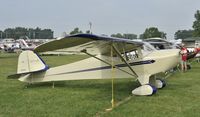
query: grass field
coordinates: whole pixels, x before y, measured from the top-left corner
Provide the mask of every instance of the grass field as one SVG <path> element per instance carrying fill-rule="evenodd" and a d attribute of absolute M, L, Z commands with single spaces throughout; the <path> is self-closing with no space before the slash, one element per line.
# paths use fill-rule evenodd
<path fill-rule="evenodd" d="M 124 101 L 128 96 L 130 99 L 113 110 L 109 112 L 104 111 L 112 105 L 110 104 L 111 98 L 111 80 L 96 80 L 74 81 L 56 82 L 54 90 L 51 83 L 41 83 L 32 85 L 26 88 L 26 84 L 21 82 L 17 80 L 7 80 L 6 77 L 8 75 L 16 72 L 17 62 L 17 54 L 0 54 L 0 117 L 91 117 L 95 116 L 106 117 L 172 117 L 200 117 L 200 64 L 193 62 L 191 70 L 185 73 L 177 72 L 169 77 L 167 80 L 167 86 L 163 89 L 158 91 L 155 95 L 151 96 L 132 96 L 131 91 L 138 86 L 138 83 L 134 81 L 134 79 L 115 80 L 115 98 L 117 102 Z M 46 63 L 52 67 L 86 58 L 86 56 L 74 56 L 46 56 L 42 57 L 46 62 Z"/>

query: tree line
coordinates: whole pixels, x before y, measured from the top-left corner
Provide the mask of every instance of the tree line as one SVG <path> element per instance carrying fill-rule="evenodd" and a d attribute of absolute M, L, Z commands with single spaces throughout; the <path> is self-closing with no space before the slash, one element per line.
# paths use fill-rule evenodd
<path fill-rule="evenodd" d="M 109 36 L 114 37 L 120 38 L 131 39 L 136 39 L 138 38 L 145 39 L 155 37 L 166 38 L 166 33 L 165 33 L 161 31 L 159 31 L 157 27 L 149 27 L 151 28 L 147 28 L 143 34 L 139 35 L 139 37 L 135 34 L 131 33 L 120 33 L 112 34 Z M 79 34 L 84 32 L 82 31 L 77 27 L 69 33 L 70 35 L 75 34 Z M 84 33 L 93 33 L 88 30 Z"/>
<path fill-rule="evenodd" d="M 17 27 L 15 28 L 8 28 L 3 31 L 0 30 L 0 38 L 12 38 L 17 39 L 22 38 L 26 38 L 28 37 L 30 39 L 50 39 L 54 38 L 53 34 L 54 32 L 50 29 L 42 29 L 38 27 L 34 29 L 35 28 L 33 28 Z"/>
<path fill-rule="evenodd" d="M 0 30 L 0 38 L 12 38 L 17 39 L 21 38 L 38 39 L 50 39 L 54 38 L 53 33 L 54 32 L 50 29 L 42 29 L 38 27 L 34 29 L 33 28 L 17 27 L 15 28 L 8 28 L 3 31 Z M 153 37 L 157 37 L 166 38 L 166 33 L 163 32 L 158 30 L 158 28 L 154 27 L 149 27 L 151 28 L 147 28 L 143 34 L 139 35 L 139 37 L 138 38 L 136 34 L 128 33 L 123 33 L 125 34 L 120 33 L 112 34 L 109 36 L 113 37 L 129 39 L 135 39 L 140 38 L 144 39 Z M 71 35 L 75 34 L 86 33 L 88 34 L 93 33 L 89 30 L 85 31 L 86 32 L 81 31 L 78 27 L 75 27 L 69 34 Z"/>

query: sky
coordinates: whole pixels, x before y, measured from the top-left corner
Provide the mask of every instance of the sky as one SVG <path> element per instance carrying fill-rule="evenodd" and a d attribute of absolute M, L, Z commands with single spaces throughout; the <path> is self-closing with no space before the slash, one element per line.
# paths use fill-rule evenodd
<path fill-rule="evenodd" d="M 198 9 L 200 11 L 200 0 L 0 0 L 0 30 L 4 30 L 7 28 L 12 28 L 20 26 L 22 27 L 33 28 L 39 27 L 43 29 L 48 27 L 54 31 L 54 36 L 57 37 L 61 36 L 63 32 L 69 33 L 71 31 L 76 27 L 77 27 L 84 32 L 89 29 L 89 22 L 93 23 L 92 24 L 92 30 L 93 34 L 102 34 L 109 35 L 117 33 L 133 33 L 139 35 L 143 33 L 146 28 L 153 27 L 157 27 L 161 31 L 167 33 L 167 38 L 172 39 L 174 38 L 174 33 L 178 30 L 188 29 L 192 29 L 192 25 L 194 20 L 195 20 L 194 15 Z"/>

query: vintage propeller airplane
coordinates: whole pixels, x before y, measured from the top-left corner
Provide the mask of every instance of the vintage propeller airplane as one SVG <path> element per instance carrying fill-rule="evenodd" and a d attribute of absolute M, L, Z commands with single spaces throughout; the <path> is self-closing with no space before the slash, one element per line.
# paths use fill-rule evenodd
<path fill-rule="evenodd" d="M 111 69 L 115 67 L 115 78 L 128 78 L 132 77 L 137 79 L 141 85 L 141 86 L 133 90 L 132 93 L 135 95 L 150 95 L 154 94 L 157 90 L 157 88 L 162 88 L 165 86 L 165 82 L 152 76 L 158 73 L 165 72 L 176 66 L 180 60 L 179 49 L 157 50 L 152 47 L 145 42 L 111 37 L 94 35 L 92 34 L 77 34 L 75 35 L 67 36 L 64 38 L 45 43 L 35 48 L 34 51 L 24 51 L 19 55 L 18 63 L 17 74 L 9 76 L 8 78 L 18 78 L 20 81 L 29 83 L 44 82 L 49 82 L 69 80 L 99 79 L 110 79 L 112 75 Z M 78 53 L 84 53 L 91 57 L 77 62 L 76 62 L 56 67 L 50 68 L 44 62 L 36 53 L 39 53 L 49 51 L 57 50 L 59 49 L 63 49 L 67 52 Z M 142 50 L 146 48 L 145 54 Z M 131 53 L 132 57 L 126 55 Z"/>

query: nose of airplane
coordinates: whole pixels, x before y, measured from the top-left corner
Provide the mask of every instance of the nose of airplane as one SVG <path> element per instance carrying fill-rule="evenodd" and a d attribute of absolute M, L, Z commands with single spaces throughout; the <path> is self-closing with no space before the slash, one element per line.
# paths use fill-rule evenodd
<path fill-rule="evenodd" d="M 181 56 L 180 51 L 179 49 L 177 49 L 173 50 L 173 51 L 176 64 L 179 64 L 181 60 Z"/>
<path fill-rule="evenodd" d="M 165 66 L 169 67 L 167 68 L 168 70 L 174 67 L 175 67 L 180 63 L 181 59 L 180 50 L 178 49 L 171 49 L 167 50 L 164 52 L 166 56 L 169 56 L 163 61 L 166 61 L 164 62 L 168 64 Z"/>

